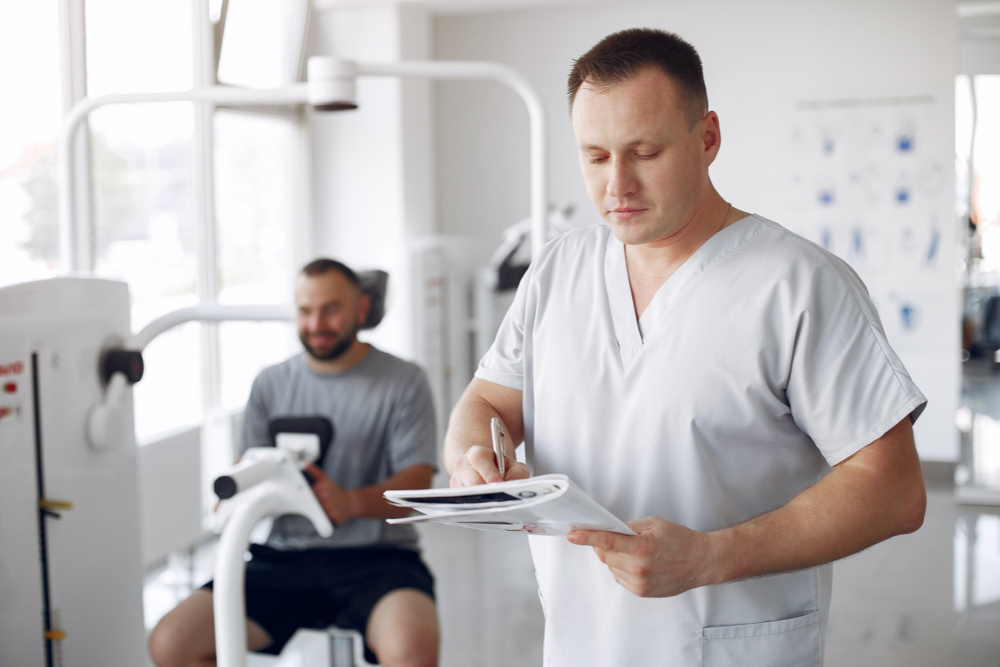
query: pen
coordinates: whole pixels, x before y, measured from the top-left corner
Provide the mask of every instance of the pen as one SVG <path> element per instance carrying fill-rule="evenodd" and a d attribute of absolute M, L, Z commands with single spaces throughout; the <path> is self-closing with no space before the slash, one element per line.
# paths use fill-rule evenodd
<path fill-rule="evenodd" d="M 496 457 L 498 469 L 502 479 L 505 475 L 505 463 L 506 451 L 504 434 L 498 418 L 492 418 L 490 423 L 493 449 Z"/>

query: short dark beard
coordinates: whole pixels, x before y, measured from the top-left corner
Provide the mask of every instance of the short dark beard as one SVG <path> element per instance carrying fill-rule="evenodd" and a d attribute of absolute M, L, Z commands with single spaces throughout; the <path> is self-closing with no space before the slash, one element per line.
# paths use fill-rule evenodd
<path fill-rule="evenodd" d="M 305 336 L 300 333 L 300 341 L 308 354 L 317 361 L 332 361 L 342 356 L 351 346 L 356 340 L 359 327 L 356 323 L 350 331 L 337 342 L 329 351 L 322 355 L 318 354 L 307 342 Z"/>

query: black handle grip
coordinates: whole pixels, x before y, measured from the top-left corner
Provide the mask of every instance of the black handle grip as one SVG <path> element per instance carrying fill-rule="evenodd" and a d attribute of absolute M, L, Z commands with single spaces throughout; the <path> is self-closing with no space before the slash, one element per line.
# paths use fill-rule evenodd
<path fill-rule="evenodd" d="M 213 485 L 213 490 L 218 497 L 223 500 L 233 497 L 237 491 L 237 486 L 235 480 L 231 477 L 226 475 L 216 478 Z"/>
<path fill-rule="evenodd" d="M 113 349 L 104 351 L 100 363 L 100 370 L 102 382 L 106 385 L 115 372 L 122 372 L 130 384 L 134 384 L 142 379 L 144 372 L 144 362 L 141 352 L 133 350 Z"/>

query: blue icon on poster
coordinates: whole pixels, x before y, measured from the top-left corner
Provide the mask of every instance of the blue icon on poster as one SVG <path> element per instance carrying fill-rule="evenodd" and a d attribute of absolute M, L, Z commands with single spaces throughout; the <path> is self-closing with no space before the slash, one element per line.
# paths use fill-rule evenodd
<path fill-rule="evenodd" d="M 900 308 L 900 316 L 903 329 L 907 331 L 913 331 L 918 327 L 919 321 L 919 311 L 915 305 L 908 303 L 904 303 Z"/>
<path fill-rule="evenodd" d="M 824 227 L 821 232 L 820 240 L 822 247 L 828 251 L 832 251 L 832 230 L 828 227 Z"/>
<path fill-rule="evenodd" d="M 863 259 L 865 255 L 865 249 L 864 236 L 862 230 L 857 228 L 852 231 L 851 240 L 851 251 L 854 257 L 861 259 Z"/>
<path fill-rule="evenodd" d="M 931 237 L 928 249 L 925 258 L 925 264 L 929 266 L 935 263 L 936 258 L 941 237 L 941 233 L 935 227 L 931 232 Z"/>

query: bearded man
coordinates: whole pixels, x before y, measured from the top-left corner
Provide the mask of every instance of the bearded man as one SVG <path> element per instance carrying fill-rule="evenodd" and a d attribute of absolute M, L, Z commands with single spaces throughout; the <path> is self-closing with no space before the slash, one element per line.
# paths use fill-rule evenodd
<path fill-rule="evenodd" d="M 420 558 L 417 536 L 412 527 L 387 525 L 383 519 L 404 515 L 406 511 L 388 505 L 382 496 L 384 490 L 429 488 L 436 465 L 436 437 L 432 396 L 422 369 L 356 339 L 372 308 L 355 272 L 336 260 L 318 259 L 303 267 L 295 287 L 296 322 L 305 352 L 260 372 L 253 385 L 245 414 L 241 451 L 269 444 L 268 421 L 277 416 L 325 415 L 334 423 L 337 435 L 320 468 L 312 464 L 306 470 L 315 481 L 313 491 L 336 528 L 331 538 L 321 538 L 303 516 L 289 515 L 276 518 L 266 545 L 252 545 L 246 576 L 248 649 L 277 654 L 299 627 L 324 628 L 331 625 L 358 630 L 365 636 L 368 659 L 386 667 L 436 665 L 439 637 L 432 576 Z M 158 667 L 215 665 L 211 583 L 195 592 L 162 619 L 149 638 L 150 653 Z"/>

